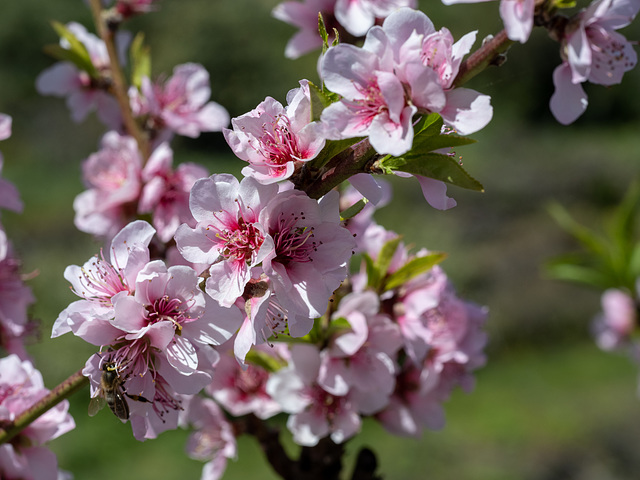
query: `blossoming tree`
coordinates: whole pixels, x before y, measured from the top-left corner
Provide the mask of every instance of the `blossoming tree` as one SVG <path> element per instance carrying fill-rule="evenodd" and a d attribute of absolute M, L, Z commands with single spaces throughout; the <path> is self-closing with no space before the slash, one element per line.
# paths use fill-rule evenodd
<path fill-rule="evenodd" d="M 469 136 L 488 125 L 493 115 L 490 97 L 463 85 L 489 66 L 500 65 L 510 44 L 527 41 L 534 25 L 546 28 L 560 44 L 562 62 L 554 72 L 550 110 L 561 124 L 573 123 L 588 106 L 582 83 L 616 84 L 638 61 L 632 46 L 617 30 L 631 23 L 640 8 L 640 0 L 598 0 L 569 17 L 560 14 L 568 2 L 501 1 L 500 13 L 506 28 L 474 50 L 476 31 L 456 40 L 446 27 L 439 28 L 412 0 L 289 0 L 277 6 L 272 15 L 300 29 L 285 47 L 288 58 L 319 50 L 318 80 L 303 79 L 286 95 L 286 106 L 269 95 L 249 112 L 232 119 L 210 88 L 208 71 L 194 62 L 176 66 L 170 76 L 151 77 L 150 51 L 141 34 L 134 36 L 124 30 L 128 18 L 161 8 L 154 0 L 89 1 L 95 25 L 53 23 L 61 41 L 46 50 L 58 60 L 35 80 L 39 93 L 64 97 L 74 122 L 94 111 L 107 128 L 98 150 L 81 164 L 86 189 L 74 199 L 75 227 L 99 239 L 103 246 L 86 263 L 68 266 L 63 274 L 76 297 L 53 321 L 52 338 L 71 333 L 96 347 L 81 369 L 48 393 L 23 344 L 31 328 L 26 308 L 35 300 L 22 278 L 10 236 L 0 226 L 0 338 L 6 357 L 0 360 L 0 477 L 39 480 L 70 477 L 43 444 L 73 428 L 66 397 L 89 384 L 91 416 L 106 404 L 122 422 L 129 422 L 136 440 L 154 439 L 164 431 L 184 427 L 193 430 L 186 449 L 191 457 L 205 461 L 202 479 L 222 478 L 227 459 L 237 457 L 236 435 L 255 434 L 276 474 L 288 479 L 338 478 L 346 442 L 359 433 L 363 417 L 379 422 L 390 434 L 419 438 L 423 430 L 444 428 L 443 404 L 456 386 L 471 392 L 474 370 L 485 364 L 487 308 L 461 299 L 440 264 L 446 253 L 407 247 L 400 235 L 377 224 L 372 213 L 392 195 L 383 175 L 417 179 L 428 205 L 443 211 L 456 206 L 447 185 L 479 191 L 484 187 L 463 169 L 453 149 L 473 143 Z M 177 135 L 197 137 L 204 132 L 219 132 L 244 166 L 241 179 L 191 163 L 173 164 L 172 138 Z M 614 347 L 628 331 L 630 299 L 610 290 L 605 297 L 606 323 L 600 344 Z M 282 446 L 272 417 L 281 413 L 301 454 L 293 459 Z M 374 452 L 363 449 L 352 478 L 379 479 Z M 21 211 L 19 191 L 9 182 L 0 178 L 0 208 Z M 11 137 L 11 117 L 0 115 L 0 140 Z"/>

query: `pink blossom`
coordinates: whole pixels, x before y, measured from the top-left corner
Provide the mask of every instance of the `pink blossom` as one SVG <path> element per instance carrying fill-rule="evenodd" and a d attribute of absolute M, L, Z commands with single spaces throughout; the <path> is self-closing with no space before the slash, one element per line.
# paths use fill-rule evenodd
<path fill-rule="evenodd" d="M 316 157 L 325 144 L 319 122 L 311 122 L 311 105 L 308 81 L 302 80 L 299 87 L 288 92 L 287 97 L 288 105 L 286 109 L 278 102 L 269 96 L 250 112 L 232 120 L 233 131 L 225 128 L 223 132 L 226 140 L 236 155 L 251 164 L 243 169 L 243 175 L 255 177 L 261 183 L 271 183 L 289 178 L 293 173 L 295 168 Z"/>
<path fill-rule="evenodd" d="M 79 230 L 96 235 L 110 237 L 126 225 L 135 213 L 135 205 L 141 190 L 141 178 L 142 160 L 139 153 L 136 141 L 130 137 L 120 135 L 116 132 L 107 132 L 101 142 L 101 149 L 83 162 L 83 177 L 88 190 L 78 195 L 74 201 L 74 209 L 76 213 L 74 223 Z"/>
<path fill-rule="evenodd" d="M 206 169 L 194 163 L 182 163 L 174 170 L 172 169 L 173 153 L 167 143 L 163 143 L 154 150 L 141 173 L 141 178 L 144 183 L 138 205 L 138 212 L 142 214 L 153 213 L 153 225 L 156 229 L 159 239 L 166 244 L 171 240 L 180 224 L 185 223 L 192 227 L 196 225 L 189 209 L 189 193 L 196 180 L 209 176 Z"/>
<path fill-rule="evenodd" d="M 394 72 L 393 53 L 386 36 L 380 27 L 374 27 L 368 33 L 362 48 L 346 44 L 340 44 L 327 50 L 322 65 L 322 76 L 328 89 L 343 96 L 341 101 L 332 104 L 323 111 L 321 118 L 326 127 L 326 136 L 330 139 L 338 139 L 368 136 L 372 146 L 378 153 L 398 156 L 410 150 L 413 142 L 413 133 L 412 118 L 418 108 L 406 102 L 404 86 Z"/>
<path fill-rule="evenodd" d="M 59 477 L 56 455 L 45 447 L 45 443 L 73 429 L 75 425 L 73 418 L 68 414 L 69 402 L 65 400 L 39 417 L 9 442 L 0 446 L 0 478 L 27 478 L 35 480 L 55 480 Z M 14 354 L 0 360 L 0 423 L 11 422 L 19 415 L 48 393 L 40 374 L 29 361 L 22 361 Z"/>
<path fill-rule="evenodd" d="M 193 396 L 185 407 L 185 421 L 194 428 L 194 432 L 190 435 L 186 448 L 189 457 L 198 460 L 209 460 L 203 468 L 201 480 L 217 480 L 222 477 L 226 466 L 227 460 L 231 458 L 235 459 L 237 455 L 236 442 L 233 429 L 216 403 L 209 399 Z"/>
<path fill-rule="evenodd" d="M 633 20 L 640 9 L 640 2 L 636 0 L 597 0 L 579 14 L 579 22 L 572 28 L 568 29 L 562 42 L 561 56 L 564 62 L 555 69 L 553 77 L 555 90 L 550 102 L 551 111 L 560 123 L 569 124 L 576 120 L 585 110 L 588 102 L 581 83 L 586 81 L 607 86 L 620 83 L 625 72 L 634 68 L 637 62 L 637 56 L 630 42 L 623 36 L 615 31 L 626 26 Z"/>
<path fill-rule="evenodd" d="M 527 41 L 533 28 L 534 20 L 535 0 L 501 0 L 499 10 L 509 39 L 523 43 Z M 489 0 L 443 0 L 444 5 L 449 5 L 461 3 L 479 3 Z"/>
<path fill-rule="evenodd" d="M 399 78 L 408 85 L 412 101 L 417 107 L 440 114 L 445 123 L 464 135 L 474 133 L 488 124 L 492 117 L 492 109 L 489 97 L 470 89 L 454 88 L 453 83 L 457 75 L 463 58 L 470 50 L 475 40 L 476 32 L 468 33 L 455 43 L 451 34 L 446 28 L 436 31 L 430 19 L 422 12 L 403 7 L 392 14 L 385 20 L 382 27 L 394 52 L 395 70 Z"/>
<path fill-rule="evenodd" d="M 161 79 L 154 84 L 148 77 L 143 77 L 140 93 L 133 86 L 129 93 L 134 114 L 138 116 L 149 116 L 148 124 L 151 129 L 160 131 L 167 130 L 185 136 L 198 137 L 201 132 L 220 131 L 229 124 L 229 116 L 226 110 L 217 103 L 210 101 L 211 91 L 208 72 L 199 64 L 189 63 L 176 66 L 171 77 L 165 81 Z M 160 138 L 164 138 L 168 135 L 164 134 Z"/>
<path fill-rule="evenodd" d="M 388 316 L 379 314 L 379 299 L 371 290 L 361 293 L 353 293 L 344 297 L 332 319 L 346 319 L 352 330 L 340 329 L 330 340 L 329 347 L 321 352 L 321 365 L 317 382 L 325 390 L 334 395 L 344 395 L 351 391 L 358 399 L 358 406 L 360 413 L 371 414 L 385 407 L 395 386 L 396 362 L 396 354 L 403 344 L 398 327 Z"/>
<path fill-rule="evenodd" d="M 233 416 L 241 416 L 251 413 L 255 414 L 258 418 L 265 419 L 269 418 L 281 411 L 279 404 L 272 399 L 266 391 L 266 383 L 269 377 L 269 372 L 260 366 L 250 363 L 243 369 L 236 360 L 227 352 L 221 352 L 220 360 L 216 367 L 212 382 L 205 390 Z M 285 363 L 289 356 L 287 347 L 282 344 L 275 344 L 271 346 L 256 346 L 254 352 L 273 359 L 275 363 Z"/>
<path fill-rule="evenodd" d="M 263 270 L 273 283 L 273 290 L 279 302 L 288 311 L 288 328 L 292 336 L 297 337 L 307 335 L 313 324 L 312 319 L 321 316 L 326 309 L 329 298 L 347 276 L 347 263 L 351 257 L 356 245 L 350 232 L 339 224 L 339 196 L 337 192 L 330 192 L 318 202 L 308 197 L 305 193 L 295 190 L 289 190 L 278 194 L 261 213 L 260 220 L 266 231 L 273 240 L 274 246 L 263 259 Z"/>
<path fill-rule="evenodd" d="M 316 383 L 320 367 L 320 354 L 315 346 L 308 344 L 294 344 L 291 348 L 291 360 L 288 366 L 273 374 L 267 383 L 267 392 L 279 403 L 284 411 L 291 414 L 287 422 L 287 427 L 293 434 L 294 442 L 304 446 L 315 446 L 321 438 L 329 435 L 335 443 L 341 443 L 354 435 L 360 430 L 361 422 L 357 405 L 350 395 L 342 396 L 331 395 Z"/>
<path fill-rule="evenodd" d="M 178 228 L 175 238 L 179 251 L 186 260 L 210 265 L 206 288 L 207 294 L 224 306 L 231 307 L 242 294 L 251 277 L 251 269 L 260 263 L 274 248 L 274 241 L 258 220 L 260 213 L 269 201 L 276 196 L 278 187 L 274 185 L 261 185 L 251 177 L 245 177 L 240 183 L 232 175 L 222 174 L 198 180 L 191 191 L 190 204 L 191 212 L 197 223 L 194 229 L 184 224 Z"/>
<path fill-rule="evenodd" d="M 254 267 L 251 272 L 252 277 L 245 287 L 243 296 L 237 299 L 235 304 L 244 314 L 244 320 L 238 331 L 234 344 L 234 353 L 236 358 L 241 365 L 245 366 L 245 358 L 252 346 L 268 342 L 270 337 L 276 337 L 285 332 L 289 324 L 289 315 L 274 292 L 273 283 L 270 278 L 265 275 L 261 267 Z M 304 328 L 294 330 L 295 336 L 304 336 L 312 326 L 313 321 L 305 317 L 299 324 L 304 324 Z"/>
<path fill-rule="evenodd" d="M 389 432 L 397 435 L 404 436 L 420 437 L 424 427 L 434 430 L 442 429 L 445 424 L 444 410 L 441 403 L 433 393 L 431 383 L 422 374 L 422 369 L 418 367 L 411 361 L 407 360 L 404 365 L 396 380 L 396 387 L 387 407 L 375 416 Z"/>
<path fill-rule="evenodd" d="M 638 316 L 636 303 L 632 297 L 627 293 L 621 290 L 615 289 L 608 289 L 603 294 L 601 299 L 602 309 L 602 314 L 598 315 L 594 322 L 593 328 L 597 343 L 600 348 L 604 350 L 613 350 L 629 344 L 631 340 L 631 334 L 635 330 Z"/>
<path fill-rule="evenodd" d="M 52 95 L 67 98 L 66 102 L 75 123 L 84 120 L 89 112 L 95 109 L 100 120 L 111 129 L 118 129 L 121 125 L 121 118 L 119 108 L 114 98 L 107 93 L 108 83 L 104 80 L 91 77 L 87 72 L 78 70 L 76 66 L 69 62 L 58 62 L 51 67 L 43 71 L 36 80 L 36 88 L 41 95 Z M 106 47 L 101 39 L 90 33 L 81 25 L 73 22 L 66 25 L 67 29 L 82 43 L 87 50 L 91 61 L 96 70 L 102 74 L 107 74 L 110 67 L 110 62 Z M 120 32 L 116 38 L 121 63 L 127 59 L 125 54 L 130 38 L 128 33 Z M 70 45 L 62 38 L 60 43 L 63 48 L 70 49 Z"/>
<path fill-rule="evenodd" d="M 406 360 L 401 371 L 396 380 L 396 387 L 388 406 L 376 416 L 389 431 L 396 434 L 419 437 L 423 427 L 436 430 L 443 428 L 445 421 L 442 403 L 448 399 L 453 389 L 458 385 L 467 393 L 474 389 L 475 382 L 472 372 L 485 364 L 484 348 L 487 336 L 481 330 L 486 318 L 486 310 L 475 305 L 452 297 L 449 286 L 443 295 L 438 306 L 423 313 L 431 340 L 428 351 L 424 359 L 416 363 L 414 354 Z"/>
<path fill-rule="evenodd" d="M 290 24 L 300 29 L 288 42 L 285 51 L 285 57 L 292 59 L 297 58 L 315 49 L 319 49 L 322 45 L 322 40 L 318 31 L 318 14 L 321 13 L 328 33 L 332 33 L 334 27 L 340 27 L 334 16 L 334 8 L 337 0 L 303 0 L 302 2 L 293 0 L 280 3 L 273 9 L 272 14 L 275 18 Z"/>

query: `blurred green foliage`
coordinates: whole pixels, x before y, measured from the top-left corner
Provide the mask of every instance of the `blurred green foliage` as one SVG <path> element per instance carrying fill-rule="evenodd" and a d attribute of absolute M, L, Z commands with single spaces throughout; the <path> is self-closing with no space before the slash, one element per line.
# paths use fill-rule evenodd
<path fill-rule="evenodd" d="M 635 395 L 635 368 L 626 359 L 600 353 L 588 336 L 588 322 L 599 307 L 597 293 L 541 278 L 538 266 L 549 257 L 573 247 L 543 208 L 552 199 L 564 204 L 586 225 L 611 211 L 638 172 L 638 70 L 626 74 L 622 85 L 609 88 L 587 85 L 590 104 L 586 114 L 570 127 L 558 126 L 547 109 L 552 90 L 551 72 L 559 62 L 558 47 L 541 31 L 535 31 L 527 45 L 513 45 L 505 65 L 480 74 L 468 85 L 492 96 L 495 121 L 473 137 L 480 143 L 458 148 L 466 170 L 485 185 L 485 194 L 449 187 L 459 206 L 448 212 L 436 212 L 425 203 L 417 183 L 404 180 L 391 205 L 377 213 L 379 222 L 403 235 L 408 244 L 450 254 L 442 264 L 464 296 L 491 307 L 489 365 L 478 374 L 478 390 L 469 396 L 456 394 L 448 406 L 448 426 L 440 433 L 426 432 L 422 441 L 391 438 L 370 421 L 362 434 L 348 446 L 350 466 L 359 445 L 370 444 L 377 450 L 385 479 L 494 479 L 637 478 L 638 462 L 629 446 L 640 441 L 637 419 L 640 406 Z M 13 137 L 0 145 L 5 158 L 2 175 L 17 184 L 26 206 L 22 216 L 3 212 L 2 221 L 24 262 L 25 271 L 40 273 L 30 282 L 38 301 L 31 313 L 42 322 L 42 341 L 29 347 L 50 388 L 81 366 L 94 349 L 71 335 L 52 341 L 47 338 L 56 315 L 75 299 L 61 275 L 66 265 L 82 263 L 101 246 L 73 228 L 72 199 L 82 191 L 79 163 L 96 149 L 103 127 L 92 117 L 80 126 L 72 123 L 62 99 L 38 97 L 34 87 L 36 75 L 54 62 L 41 49 L 57 40 L 49 21 L 78 21 L 90 27 L 90 14 L 81 0 L 5 0 L 0 7 L 0 111 L 14 116 Z M 269 95 L 281 101 L 302 77 L 317 81 L 315 54 L 293 61 L 283 58 L 284 46 L 295 29 L 269 17 L 276 0 L 162 0 L 158 11 L 130 22 L 131 31 L 142 30 L 151 49 L 153 75 L 169 75 L 175 64 L 201 62 L 211 74 L 212 98 L 238 117 Z M 86 414 L 88 396 L 80 392 L 70 400 L 78 428 L 53 443 L 63 468 L 73 471 L 77 479 L 115 479 L 198 478 L 201 466 L 182 455 L 187 432 L 167 432 L 154 442 L 135 443 L 129 428 L 104 411 L 92 420 Z M 478 41 L 501 28 L 497 2 L 445 7 L 435 0 L 420 2 L 437 27 L 447 26 L 456 37 L 478 28 Z M 234 158 L 220 134 L 206 134 L 197 139 L 175 138 L 175 161 L 198 161 L 214 172 L 239 173 L 243 163 Z M 253 439 L 241 438 L 238 463 L 231 464 L 226 478 L 273 478 Z M 630 38 L 638 38 L 638 27 L 622 31 Z"/>

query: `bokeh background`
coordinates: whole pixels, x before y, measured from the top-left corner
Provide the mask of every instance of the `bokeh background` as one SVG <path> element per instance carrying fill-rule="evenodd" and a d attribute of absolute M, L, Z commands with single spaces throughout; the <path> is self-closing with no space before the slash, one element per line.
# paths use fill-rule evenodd
<path fill-rule="evenodd" d="M 444 266 L 462 296 L 490 307 L 488 365 L 477 373 L 477 388 L 470 396 L 457 391 L 447 405 L 447 425 L 442 432 L 426 431 L 420 441 L 392 437 L 374 422 L 365 422 L 362 434 L 347 444 L 349 472 L 359 446 L 369 445 L 377 452 L 385 479 L 636 479 L 640 474 L 640 401 L 636 394 L 637 369 L 625 356 L 601 353 L 590 338 L 589 323 L 599 308 L 599 293 L 546 278 L 540 264 L 553 255 L 576 248 L 544 210 L 551 200 L 561 201 L 580 221 L 598 226 L 623 195 L 640 166 L 638 71 L 627 73 L 620 87 L 585 86 L 591 103 L 585 115 L 569 128 L 556 123 L 547 109 L 552 90 L 551 72 L 560 61 L 557 45 L 542 31 L 534 31 L 529 44 L 512 46 L 506 64 L 477 76 L 469 86 L 493 96 L 494 122 L 473 137 L 480 143 L 459 149 L 466 169 L 483 183 L 487 193 L 480 194 L 449 187 L 459 206 L 447 212 L 434 211 L 424 201 L 416 183 L 396 189 L 394 201 L 377 215 L 379 222 L 403 235 L 408 244 L 450 252 Z M 61 274 L 67 264 L 82 264 L 100 245 L 73 227 L 72 199 L 83 190 L 78 164 L 96 149 L 104 129 L 94 117 L 79 126 L 72 122 L 62 99 L 38 96 L 34 86 L 36 75 L 54 62 L 42 52 L 42 46 L 57 41 L 49 21 L 91 23 L 88 9 L 81 0 L 3 0 L 0 4 L 0 111 L 14 116 L 13 136 L 0 145 L 5 158 L 3 176 L 18 185 L 25 205 L 24 214 L 3 213 L 2 220 L 24 263 L 24 271 L 39 273 L 30 283 L 38 300 L 31 314 L 41 322 L 42 338 L 28 347 L 50 388 L 81 367 L 93 349 L 71 335 L 55 340 L 47 338 L 55 318 L 74 298 Z M 132 31 L 143 30 L 152 51 L 154 75 L 169 74 L 176 64 L 201 62 L 211 74 L 213 98 L 238 117 L 270 95 L 283 102 L 286 93 L 302 78 L 317 79 L 315 53 L 294 61 L 283 58 L 284 46 L 295 30 L 269 16 L 277 0 L 160 0 L 160 10 L 127 24 Z M 62 468 L 73 472 L 77 480 L 199 478 L 201 465 L 183 455 L 186 431 L 165 432 L 158 440 L 136 443 L 129 428 L 105 411 L 92 419 L 87 416 L 88 390 L 71 397 L 71 410 L 78 428 L 52 443 Z M 477 28 L 479 39 L 501 29 L 497 2 L 445 7 L 435 0 L 420 2 L 437 27 L 447 26 L 456 38 Z M 193 139 L 176 138 L 173 145 L 176 161 L 198 161 L 214 172 L 239 173 L 243 163 L 234 158 L 219 132 Z M 239 462 L 230 462 L 224 479 L 275 478 L 253 438 L 239 438 Z M 622 33 L 637 40 L 640 29 L 632 26 Z"/>

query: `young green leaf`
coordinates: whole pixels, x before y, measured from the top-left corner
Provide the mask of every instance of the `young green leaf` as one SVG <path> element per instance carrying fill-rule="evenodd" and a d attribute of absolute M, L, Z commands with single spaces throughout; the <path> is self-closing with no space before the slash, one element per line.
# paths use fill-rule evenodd
<path fill-rule="evenodd" d="M 555 202 L 548 205 L 547 210 L 561 228 L 571 235 L 588 251 L 603 259 L 607 258 L 609 254 L 609 246 L 606 240 L 591 230 L 575 221 L 564 207 L 558 203 Z"/>
<path fill-rule="evenodd" d="M 384 291 L 389 290 L 399 287 L 418 275 L 428 271 L 441 262 L 447 257 L 447 254 L 443 252 L 430 252 L 425 256 L 414 258 L 402 267 L 387 277 L 384 287 Z"/>
<path fill-rule="evenodd" d="M 45 47 L 45 52 L 55 58 L 65 61 L 70 61 L 81 70 L 87 72 L 92 78 L 99 78 L 99 74 L 92 62 L 88 51 L 84 45 L 66 26 L 59 22 L 53 20 L 52 26 L 58 35 L 68 43 L 69 48 L 65 48 L 58 45 L 49 45 Z"/>
<path fill-rule="evenodd" d="M 140 88 L 143 77 L 150 77 L 151 73 L 151 65 L 150 48 L 144 45 L 144 34 L 140 31 L 131 43 L 130 51 L 131 63 L 132 67 L 131 74 L 131 81 L 134 86 L 139 89 Z"/>
<path fill-rule="evenodd" d="M 245 359 L 246 363 L 249 363 L 260 367 L 270 373 L 276 372 L 286 365 L 285 363 L 273 356 L 263 352 L 255 349 L 251 349 L 247 354 Z"/>
<path fill-rule="evenodd" d="M 360 212 L 369 201 L 365 198 L 362 198 L 351 206 L 341 212 L 340 213 L 340 221 L 344 221 L 352 218 Z"/>

